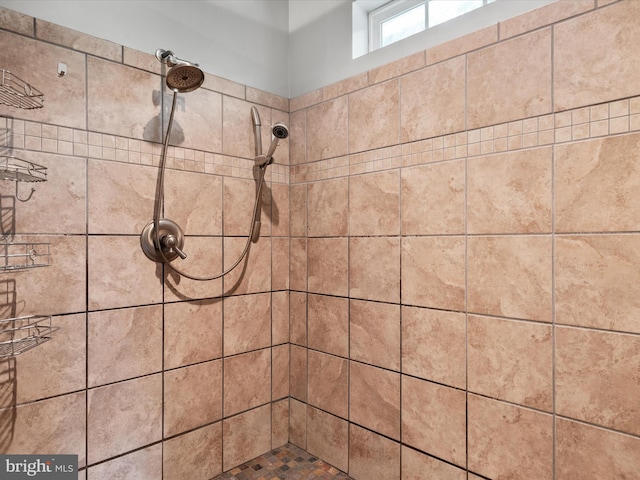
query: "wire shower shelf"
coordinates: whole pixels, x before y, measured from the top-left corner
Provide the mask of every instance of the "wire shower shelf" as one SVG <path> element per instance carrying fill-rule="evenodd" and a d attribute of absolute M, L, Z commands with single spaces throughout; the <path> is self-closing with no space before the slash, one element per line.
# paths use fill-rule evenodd
<path fill-rule="evenodd" d="M 44 94 L 21 79 L 16 75 L 5 69 L 0 69 L 0 103 L 10 106 L 23 109 L 35 109 L 43 107 L 44 98 Z"/>
<path fill-rule="evenodd" d="M 0 180 L 7 180 L 27 182 L 41 182 L 47 180 L 47 168 L 43 166 L 12 156 L 0 156 Z"/>
<path fill-rule="evenodd" d="M 30 242 L 28 243 L 8 243 L 0 244 L 0 271 L 9 271 L 22 270 L 32 268 L 49 266 L 51 264 L 50 243 Z"/>
<path fill-rule="evenodd" d="M 58 330 L 58 327 L 53 327 L 51 323 L 51 316 L 46 316 L 33 315 L 0 320 L 0 358 L 7 358 L 16 356 L 50 340 L 54 331 Z"/>

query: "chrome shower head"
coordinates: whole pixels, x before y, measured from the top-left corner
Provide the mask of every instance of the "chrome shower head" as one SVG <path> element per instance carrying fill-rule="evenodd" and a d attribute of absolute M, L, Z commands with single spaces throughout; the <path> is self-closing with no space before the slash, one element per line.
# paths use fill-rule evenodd
<path fill-rule="evenodd" d="M 273 136 L 279 139 L 283 139 L 288 137 L 289 133 L 288 127 L 283 123 L 278 123 L 274 124 L 272 128 L 272 132 Z"/>
<path fill-rule="evenodd" d="M 155 54 L 157 59 L 171 68 L 166 76 L 166 85 L 173 91 L 179 93 L 185 93 L 193 91 L 200 87 L 204 81 L 204 74 L 197 64 L 177 58 L 172 51 L 158 49 Z"/>
<path fill-rule="evenodd" d="M 175 65 L 167 74 L 166 79 L 166 83 L 169 88 L 175 92 L 181 93 L 185 93 L 193 91 L 200 87 L 204 81 L 204 74 L 196 65 Z"/>
<path fill-rule="evenodd" d="M 272 142 L 266 155 L 266 161 L 270 164 L 272 161 L 272 157 L 279 143 L 279 139 L 284 139 L 288 137 L 289 133 L 288 127 L 283 123 L 279 122 L 274 124 L 272 128 L 272 135 L 273 137 Z"/>

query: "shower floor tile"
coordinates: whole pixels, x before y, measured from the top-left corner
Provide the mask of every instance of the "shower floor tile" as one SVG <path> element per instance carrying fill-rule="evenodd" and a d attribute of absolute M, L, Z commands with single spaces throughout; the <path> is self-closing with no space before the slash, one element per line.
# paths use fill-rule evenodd
<path fill-rule="evenodd" d="M 344 473 L 298 447 L 290 444 L 286 444 L 216 477 L 211 480 L 354 480 Z"/>

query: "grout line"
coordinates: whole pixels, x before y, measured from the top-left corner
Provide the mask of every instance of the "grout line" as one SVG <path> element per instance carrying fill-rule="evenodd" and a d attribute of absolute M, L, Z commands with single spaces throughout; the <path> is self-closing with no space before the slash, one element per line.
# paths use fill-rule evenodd
<path fill-rule="evenodd" d="M 554 146 L 552 150 L 551 159 L 551 226 L 552 230 L 551 237 L 551 297 L 552 342 L 551 346 L 552 364 L 551 380 L 552 394 L 552 474 L 554 480 L 557 478 L 557 460 L 556 456 L 557 446 L 556 413 L 556 328 L 556 246 L 556 206 L 555 183 L 556 147 Z"/>
<path fill-rule="evenodd" d="M 402 478 L 403 470 L 402 466 L 403 464 L 404 450 L 402 441 L 403 437 L 402 407 L 403 397 L 403 374 L 404 370 L 403 365 L 403 321 L 402 294 L 402 275 L 403 271 L 402 266 L 402 252 L 403 242 L 402 238 L 403 230 L 403 221 L 402 223 L 403 214 L 402 177 L 403 179 L 404 168 L 400 165 L 398 179 L 399 184 L 398 188 L 399 214 L 399 220 L 398 230 L 399 234 L 398 277 L 398 284 L 399 292 L 398 299 L 400 304 L 398 313 L 399 317 L 399 360 L 398 364 L 399 368 L 399 406 L 398 410 L 399 418 L 399 438 L 400 452 L 399 456 L 400 468 L 400 478 Z"/>
<path fill-rule="evenodd" d="M 464 167 L 464 232 L 465 242 L 464 246 L 465 252 L 464 264 L 465 272 L 465 298 L 464 302 L 465 306 L 465 428 L 465 465 L 468 479 L 469 471 L 469 377 L 469 304 L 468 300 L 469 294 L 469 246 L 468 223 L 468 166 L 469 159 L 466 157 Z"/>
<path fill-rule="evenodd" d="M 85 247 L 85 310 L 84 314 L 85 318 L 86 339 L 85 348 L 85 384 L 84 388 L 85 404 L 85 425 L 84 429 L 85 445 L 85 475 L 87 480 L 89 477 L 89 472 L 87 467 L 89 463 L 89 362 L 89 319 L 90 295 L 89 286 L 90 282 L 89 271 L 89 230 L 89 159 L 85 158 L 84 162 L 85 174 L 85 229 L 84 233 Z M 84 63 L 85 85 L 87 84 L 88 78 L 88 65 L 87 56 L 84 54 Z M 88 99 L 85 95 L 84 107 L 85 119 L 85 125 L 88 125 Z M 34 18 L 34 33 L 36 23 Z"/>
<path fill-rule="evenodd" d="M 351 209 L 352 180 L 350 176 L 347 179 L 347 194 L 346 217 L 347 226 L 346 230 L 347 246 L 347 319 L 348 344 L 347 375 L 347 436 L 346 440 L 347 446 L 347 473 L 351 476 L 351 421 L 351 367 L 352 363 L 351 348 L 351 317 L 352 313 L 350 296 L 351 292 L 351 258 L 352 254 L 351 243 L 352 224 L 350 215 Z"/>
<path fill-rule="evenodd" d="M 555 169 L 556 139 L 555 137 L 551 151 L 551 413 L 552 417 L 551 430 L 551 473 L 553 480 L 556 480 L 556 443 L 557 439 L 556 430 L 556 327 L 556 272 L 555 268 L 556 260 L 556 254 L 555 250 L 556 242 L 556 220 Z M 556 28 L 554 24 L 551 27 L 551 109 L 555 112 L 556 103 L 555 100 L 555 78 L 556 74 L 555 65 L 555 36 Z M 578 109 L 570 110 L 572 128 L 571 137 L 573 140 L 573 115 Z M 589 134 L 591 134 L 591 122 L 589 122 Z M 591 114 L 589 114 L 589 120 L 591 120 Z"/>
<path fill-rule="evenodd" d="M 225 439 L 225 391 L 224 387 L 225 371 L 225 307 L 226 303 L 224 294 L 225 290 L 225 278 L 223 277 L 220 282 L 220 302 L 221 328 L 220 332 L 221 352 L 220 362 L 221 382 L 220 388 L 221 396 L 220 400 L 221 404 L 220 433 L 220 472 L 224 472 Z M 220 262 L 222 265 L 222 271 L 224 271 L 225 219 L 224 196 L 224 187 L 225 177 L 222 177 L 220 192 L 221 218 L 221 240 L 220 245 L 221 251 Z"/>

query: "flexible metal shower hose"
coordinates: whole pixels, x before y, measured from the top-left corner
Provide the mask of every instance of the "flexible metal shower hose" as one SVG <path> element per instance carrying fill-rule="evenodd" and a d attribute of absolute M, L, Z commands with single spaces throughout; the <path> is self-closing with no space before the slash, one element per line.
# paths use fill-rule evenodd
<path fill-rule="evenodd" d="M 198 281 L 208 281 L 220 278 L 227 274 L 237 267 L 248 252 L 254 232 L 256 222 L 256 218 L 267 166 L 267 164 L 261 165 L 258 184 L 247 242 L 242 253 L 232 266 L 218 274 L 201 277 L 185 273 L 170 263 L 164 254 L 160 244 L 158 228 L 155 227 L 159 225 L 160 213 L 163 208 L 164 198 L 164 178 L 168 145 L 173 121 L 176 102 L 177 92 L 174 91 L 167 131 L 163 145 L 160 163 L 160 174 L 158 192 L 155 205 L 153 223 L 154 221 L 154 243 L 156 250 L 158 250 L 165 264 L 179 274 L 187 278 Z"/>

